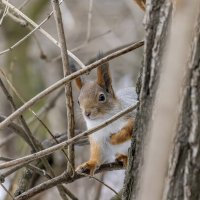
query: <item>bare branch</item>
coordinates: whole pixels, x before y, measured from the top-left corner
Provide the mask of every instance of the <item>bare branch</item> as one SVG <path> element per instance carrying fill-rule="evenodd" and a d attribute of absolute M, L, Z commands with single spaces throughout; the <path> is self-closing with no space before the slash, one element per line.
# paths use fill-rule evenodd
<path fill-rule="evenodd" d="M 37 187 L 32 188 L 29 190 L 16 197 L 15 196 L 15 200 L 22 200 L 29 199 L 29 198 L 34 196 L 40 193 L 57 185 L 62 183 L 66 183 L 65 184 L 73 182 L 81 178 L 85 177 L 86 176 L 76 173 L 75 173 L 73 177 L 69 176 L 68 174 L 64 172 L 64 173 L 59 176 L 56 177 L 48 181 L 42 183 L 42 184 L 35 186 Z M 95 174 L 107 171 L 118 170 L 124 169 L 121 163 L 110 163 L 108 164 L 104 164 L 99 167 L 95 172 Z"/>
<path fill-rule="evenodd" d="M 7 15 L 9 7 L 8 9 L 8 6 L 5 6 L 4 11 L 1 17 L 0 21 L 0 25 L 2 25 L 3 20 L 6 15 Z"/>
<path fill-rule="evenodd" d="M 88 44 L 90 39 L 91 33 L 91 26 L 92 14 L 93 4 L 93 0 L 89 0 L 89 7 L 88 14 L 87 27 L 87 31 L 85 41 L 80 45 L 72 50 L 71 50 L 72 52 L 80 50 L 82 48 Z"/>
<path fill-rule="evenodd" d="M 39 168 L 31 164 L 20 164 L 22 165 L 18 165 L 14 167 L 9 170 L 7 170 L 7 171 L 0 174 L 0 182 L 4 183 L 2 182 L 4 182 L 6 177 L 14 173 L 18 170 L 24 167 L 28 168 L 42 176 L 46 177 L 46 178 L 50 179 L 52 178 L 46 171 Z M 14 159 L 6 158 L 1 157 L 0 160 L 3 160 L 10 161 Z"/>
<path fill-rule="evenodd" d="M 94 200 L 100 200 L 102 188 L 103 185 L 102 184 L 98 184 L 96 188 L 96 196 L 95 194 Z M 103 181 L 105 173 L 102 173 L 100 176 L 100 181 Z"/>
<path fill-rule="evenodd" d="M 1 186 L 8 195 L 14 200 L 14 197 L 12 195 L 1 182 L 0 184 Z"/>
<path fill-rule="evenodd" d="M 25 131 L 27 137 L 30 141 L 31 143 L 32 150 L 36 150 L 37 148 L 37 143 L 30 130 L 23 116 L 21 114 L 20 117 L 20 121 Z M 0 86 L 2 89 L 9 102 L 14 110 L 17 110 L 17 108 L 14 102 L 12 97 L 9 93 L 2 80 L 1 79 L 0 77 Z"/>
<path fill-rule="evenodd" d="M 78 200 L 78 198 L 70 191 L 64 186 L 63 185 L 64 192 L 69 196 L 71 200 Z"/>
<path fill-rule="evenodd" d="M 40 27 L 38 27 L 38 26 L 35 22 L 28 17 L 18 9 L 7 1 L 5 0 L 1 0 L 3 4 L 7 6 L 8 7 L 10 8 L 8 9 L 14 11 L 12 12 L 19 16 L 23 19 L 27 21 L 31 26 L 36 28 L 37 27 L 39 28 L 37 29 L 50 40 L 57 46 L 59 47 L 59 45 L 58 41 L 57 41 L 48 33 L 43 29 Z"/>
<path fill-rule="evenodd" d="M 32 150 L 37 151 L 42 150 L 43 148 L 43 147 L 40 143 L 33 135 L 25 120 L 23 116 L 21 114 L 20 119 L 20 121 L 26 132 L 27 136 L 31 142 L 32 144 Z M 10 103 L 14 109 L 15 110 L 16 110 L 16 106 L 14 102 L 12 97 L 7 90 L 2 80 L 0 78 L 0 85 L 5 95 Z M 48 161 L 46 158 L 42 158 L 41 160 L 45 167 L 45 168 L 49 170 L 51 176 L 54 177 L 55 177 L 55 174 Z M 58 185 L 57 187 L 60 194 L 63 200 L 67 200 L 67 198 L 64 192 L 63 187 L 62 185 Z M 13 173 L 22 167 L 21 165 L 17 165 L 12 169 L 7 172 L 7 176 L 8 175 Z M 21 186 L 16 190 L 18 191 L 22 191 Z M 52 135 L 48 128 L 45 125 L 45 127 L 50 133 Z M 44 126 L 44 123 L 39 119 L 40 123 L 41 121 Z M 17 191 L 16 194 L 18 194 Z M 38 118 L 37 115 L 36 117 Z M 22 181 L 24 181 L 23 179 Z"/>
<path fill-rule="evenodd" d="M 62 149 L 66 147 L 70 144 L 75 142 L 76 141 L 80 138 L 87 136 L 97 131 L 110 124 L 114 121 L 118 119 L 128 113 L 137 108 L 138 104 L 138 103 L 129 107 L 118 113 L 104 122 L 95 127 L 84 132 L 66 141 L 59 144 L 55 145 L 51 147 L 36 153 L 16 159 L 12 161 L 0 164 L 0 169 L 2 169 L 14 166 L 20 164 L 29 162 L 40 158 L 50 154 L 60 149 Z"/>
<path fill-rule="evenodd" d="M 31 2 L 31 0 L 26 0 L 17 8 L 20 10 L 22 10 L 27 4 Z"/>
<path fill-rule="evenodd" d="M 28 23 L 24 20 L 18 17 L 17 17 L 13 14 L 9 12 L 7 14 L 8 18 L 9 17 L 14 21 L 24 27 L 28 25 Z"/>
<path fill-rule="evenodd" d="M 58 0 L 52 0 L 52 5 L 57 28 L 58 36 L 60 44 L 61 54 L 63 66 L 63 69 L 64 77 L 68 76 L 70 74 L 69 61 L 68 62 L 67 48 L 62 19 L 61 13 Z M 74 111 L 73 104 L 72 87 L 70 81 L 69 83 L 65 85 L 65 96 L 67 112 L 67 127 L 68 139 L 73 138 L 74 136 L 74 128 L 75 124 L 74 119 Z M 69 158 L 67 171 L 69 172 L 67 173 L 72 173 L 73 170 L 74 172 L 74 148 L 73 144 L 70 144 L 68 147 L 68 156 Z"/>
<path fill-rule="evenodd" d="M 110 55 L 107 56 L 85 67 L 85 68 L 73 73 L 66 77 L 58 81 L 54 84 L 44 90 L 40 93 L 35 96 L 27 102 L 16 111 L 14 112 L 9 116 L 4 121 L 0 123 L 0 130 L 9 124 L 15 119 L 23 112 L 45 96 L 52 92 L 61 86 L 69 82 L 79 76 L 88 72 L 102 64 L 109 61 L 109 60 L 114 59 L 114 58 L 129 52 L 142 46 L 143 46 L 144 42 L 143 41 L 139 41 L 139 42 L 132 44 L 131 45 L 127 47 L 110 54 Z"/>
<path fill-rule="evenodd" d="M 117 192 L 111 187 L 105 183 L 101 180 L 99 180 L 99 179 L 95 177 L 84 173 L 79 173 L 82 175 L 86 177 L 91 178 L 95 180 L 103 185 L 113 192 L 115 193 L 115 195 L 119 196 Z"/>
<path fill-rule="evenodd" d="M 56 138 L 57 142 L 55 140 L 56 139 L 47 139 L 42 142 L 43 146 L 46 148 L 47 148 L 54 145 L 58 143 L 60 143 L 67 140 L 68 139 L 67 135 L 66 131 L 65 133 L 57 134 L 53 136 Z M 88 137 L 86 136 L 81 138 L 73 144 L 76 144 L 74 145 L 81 146 L 88 145 L 89 143 Z M 77 135 L 81 133 L 80 130 L 75 130 L 75 135 Z"/>
<path fill-rule="evenodd" d="M 6 127 L 4 128 L 6 129 L 17 134 L 18 135 L 29 145 L 31 146 L 32 144 L 26 134 L 26 133 L 22 127 L 12 122 L 13 123 L 11 123 Z M 0 122 L 4 121 L 6 118 L 5 116 L 0 115 Z"/>
<path fill-rule="evenodd" d="M 41 25 L 45 23 L 50 17 L 53 13 L 53 11 L 49 14 L 47 18 L 42 21 L 39 25 L 37 24 L 32 20 L 24 14 L 14 6 L 5 0 L 2 0 L 2 3 L 9 7 L 9 9 L 13 11 L 13 13 L 14 13 L 19 16 L 30 24 L 30 25 L 35 28 L 28 34 L 23 38 L 11 47 L 10 48 L 5 50 L 1 52 L 0 51 L 0 55 L 4 54 L 4 53 L 8 52 L 20 44 L 31 35 L 34 31 L 38 30 L 47 38 L 57 46 L 60 47 L 60 46 L 59 42 L 54 39 L 50 34 L 43 29 L 42 30 Z M 74 54 L 69 51 L 67 51 L 69 56 L 82 68 L 86 66 L 74 55 Z M 62 3 L 62 0 L 61 1 Z"/>
<path fill-rule="evenodd" d="M 61 89 L 57 94 L 46 103 L 45 104 L 38 112 L 37 110 L 36 116 L 40 117 L 42 114 L 46 113 L 51 110 L 55 106 L 56 102 L 61 95 L 63 94 L 63 90 Z M 30 124 L 36 119 L 37 119 L 34 115 L 32 118 L 28 119 L 27 123 Z"/>
<path fill-rule="evenodd" d="M 32 150 L 37 151 L 42 150 L 43 148 L 43 147 L 40 143 L 33 135 L 26 122 L 23 116 L 21 114 L 20 119 L 20 121 L 25 130 L 28 137 L 32 144 Z M 12 97 L 7 90 L 3 83 L 1 79 L 0 80 L 0 85 L 2 88 L 2 89 L 8 100 L 11 104 L 14 109 L 15 111 L 16 109 L 16 107 Z M 52 177 L 55 177 L 54 171 L 53 170 L 48 162 L 45 158 L 42 158 L 41 160 L 44 165 L 46 169 L 48 169 Z M 57 187 L 59 192 L 63 199 L 63 200 L 67 200 L 67 198 L 66 198 L 63 190 L 63 186 L 62 185 L 58 185 Z M 9 173 L 8 170 L 6 175 L 12 174 L 13 173 L 22 167 L 21 165 L 18 165 L 13 168 L 14 169 L 9 170 Z M 45 127 L 48 131 L 52 135 L 48 128 L 45 125 Z M 44 126 L 44 123 L 39 119 L 39 120 Z M 21 191 L 20 185 L 18 189 L 19 190 Z M 38 118 L 37 115 L 36 117 Z"/>

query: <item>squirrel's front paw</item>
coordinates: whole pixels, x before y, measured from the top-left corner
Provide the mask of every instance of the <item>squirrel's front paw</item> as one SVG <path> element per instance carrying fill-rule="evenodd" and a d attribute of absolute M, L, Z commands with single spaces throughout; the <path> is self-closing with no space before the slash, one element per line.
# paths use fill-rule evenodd
<path fill-rule="evenodd" d="M 128 161 L 128 156 L 123 154 L 117 154 L 115 159 L 117 162 L 121 162 L 126 169 Z"/>
<path fill-rule="evenodd" d="M 110 143 L 113 145 L 115 145 L 119 143 L 117 136 L 116 138 L 116 133 L 113 133 L 110 137 Z"/>
<path fill-rule="evenodd" d="M 86 162 L 80 165 L 76 168 L 76 172 L 79 173 L 84 173 L 92 175 L 94 174 L 97 164 L 95 161 L 89 161 L 87 162 Z"/>

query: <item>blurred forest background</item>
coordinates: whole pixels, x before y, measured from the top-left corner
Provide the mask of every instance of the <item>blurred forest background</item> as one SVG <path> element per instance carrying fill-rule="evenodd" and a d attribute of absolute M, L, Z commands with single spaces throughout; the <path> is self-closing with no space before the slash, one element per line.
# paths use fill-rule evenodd
<path fill-rule="evenodd" d="M 61 5 L 61 9 L 65 31 L 67 46 L 80 60 L 86 64 L 91 59 L 95 58 L 99 51 L 108 52 L 126 44 L 138 41 L 142 39 L 144 34 L 142 22 L 144 13 L 141 10 L 132 0 L 103 0 L 99 1 L 95 0 L 64 0 Z M 14 49 L 1 54 L 1 52 L 10 47 L 33 29 L 21 21 L 9 11 L 4 15 L 5 8 L 1 4 L 0 9 L 1 22 L 0 26 L 0 77 L 6 86 L 14 101 L 17 107 L 20 107 L 23 103 L 20 98 L 26 101 L 63 77 L 62 64 L 59 57 L 60 52 L 59 48 L 38 31 Z M 54 135 L 55 134 L 66 132 L 66 110 L 64 94 L 64 90 L 57 90 L 40 101 L 32 108 L 36 113 L 47 106 L 50 102 L 54 102 L 39 116 Z M 110 62 L 111 70 L 115 89 L 131 86 L 135 85 L 142 59 L 142 48 L 119 57 Z M 115 195 L 112 191 L 95 180 L 86 178 L 74 182 L 67 187 L 81 200 L 106 200 Z M 51 2 L 47 0 L 10 0 L 9 2 L 38 24 L 49 15 L 52 10 Z M 30 148 L 24 143 L 22 139 L 11 132 L 0 130 L 0 153 L 2 157 L 16 158 L 30 153 Z M 29 126 L 35 137 L 41 141 L 51 137 L 45 128 L 35 119 L 30 111 L 25 111 L 24 116 Z M 97 177 L 118 191 L 122 188 L 124 176 L 124 170 L 100 174 Z M 73 84 L 73 90 L 75 109 L 75 117 L 76 129 L 80 131 L 85 130 L 85 125 L 80 112 L 77 102 L 77 98 L 78 92 Z M 63 155 L 59 152 L 53 154 L 52 163 L 57 175 L 65 170 L 66 166 L 66 161 Z M 7 98 L 0 88 L 0 116 L 8 116 L 13 110 Z M 12 192 L 16 190 L 18 182 L 17 181 L 23 170 L 22 169 L 6 178 L 4 186 Z M 84 161 L 88 159 L 88 146 L 76 146 L 75 150 L 76 156 L 76 166 Z M 57 40 L 58 40 L 55 22 L 53 14 L 42 27 L 45 30 Z M 55 188 L 34 198 L 45 200 L 58 199 L 58 193 Z M 1 188 L 0 193 L 1 199 L 10 199 L 9 195 Z M 87 78 L 95 76 L 95 69 Z"/>

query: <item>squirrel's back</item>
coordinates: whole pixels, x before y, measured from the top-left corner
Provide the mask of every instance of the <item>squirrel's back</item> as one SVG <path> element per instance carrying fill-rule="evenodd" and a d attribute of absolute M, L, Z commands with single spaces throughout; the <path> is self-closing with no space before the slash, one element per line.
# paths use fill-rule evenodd
<path fill-rule="evenodd" d="M 117 98 L 121 104 L 122 108 L 123 109 L 124 109 L 134 104 L 134 103 L 136 104 L 138 100 L 137 101 L 138 97 L 136 93 L 136 91 L 134 87 L 128 87 L 126 88 L 125 88 L 118 90 L 116 94 Z M 135 111 L 132 112 L 135 114 Z"/>

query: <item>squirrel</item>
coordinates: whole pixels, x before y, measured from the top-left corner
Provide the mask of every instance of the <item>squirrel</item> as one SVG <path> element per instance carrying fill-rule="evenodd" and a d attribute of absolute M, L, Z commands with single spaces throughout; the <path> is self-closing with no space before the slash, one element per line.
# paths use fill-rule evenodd
<path fill-rule="evenodd" d="M 111 117 L 134 103 L 137 103 L 137 95 L 134 87 L 124 88 L 115 93 L 112 86 L 112 80 L 110 74 L 109 67 L 109 63 L 105 63 L 97 68 L 97 80 L 95 81 L 85 82 L 79 77 L 75 79 L 76 84 L 80 91 L 80 94 L 78 98 L 78 102 L 80 106 L 82 113 L 88 129 L 92 128 L 103 122 Z M 77 167 L 76 171 L 83 173 L 89 171 L 91 175 L 100 164 L 116 161 L 122 162 L 124 166 L 127 166 L 127 159 L 128 149 L 131 144 L 131 139 L 133 131 L 134 126 L 135 114 L 135 110 L 134 112 L 129 113 L 100 130 L 94 133 L 89 136 L 90 148 L 90 159 L 86 162 Z"/>
<path fill-rule="evenodd" d="M 105 63 L 97 68 L 97 79 L 98 80 L 84 83 L 80 77 L 75 78 L 76 84 L 80 91 L 80 94 L 78 100 L 82 113 L 88 129 L 92 128 L 103 122 L 130 105 L 137 102 L 137 95 L 134 87 L 124 88 L 115 93 L 112 86 L 112 80 L 110 74 L 109 67 L 109 63 Z M 89 136 L 90 148 L 90 159 L 86 162 L 78 166 L 76 170 L 77 171 L 82 173 L 88 171 L 93 174 L 96 168 L 101 164 L 111 162 L 115 160 L 123 163 L 125 167 L 127 166 L 128 156 L 128 149 L 131 144 L 131 139 L 133 131 L 134 125 L 135 116 L 135 112 L 133 111 L 112 123 L 100 130 L 94 133 Z M 134 0 L 143 11 L 145 11 L 146 0 Z"/>

